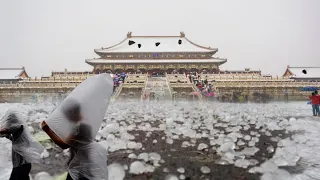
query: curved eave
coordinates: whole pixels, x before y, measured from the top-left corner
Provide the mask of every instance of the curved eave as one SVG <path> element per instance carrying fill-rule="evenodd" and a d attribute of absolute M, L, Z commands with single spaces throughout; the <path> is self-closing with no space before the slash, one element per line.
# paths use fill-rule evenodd
<path fill-rule="evenodd" d="M 211 56 L 217 53 L 218 52 L 218 48 L 217 48 L 210 51 L 166 51 L 160 52 L 154 51 L 138 52 L 139 51 L 135 52 L 115 52 L 109 51 L 111 52 L 106 52 L 102 51 L 102 49 L 98 49 L 94 49 L 94 52 L 101 57 L 102 56 L 109 54 L 124 54 L 141 53 L 207 53 L 211 54 Z M 105 48 L 103 50 L 107 49 Z"/>
<path fill-rule="evenodd" d="M 180 38 L 185 40 L 192 45 L 199 48 L 199 50 L 195 51 L 165 51 L 149 51 L 143 52 L 137 51 L 137 53 L 162 53 L 160 52 L 166 53 L 166 52 L 170 53 L 174 52 L 189 53 L 198 53 L 196 52 L 203 53 L 209 53 L 213 55 L 218 51 L 218 48 L 214 48 L 202 46 L 193 42 L 186 37 L 176 36 L 132 36 L 124 39 L 120 42 L 112 46 L 106 48 L 94 49 L 94 52 L 100 56 L 111 53 L 136 53 L 130 51 L 126 52 L 114 50 L 113 48 L 118 46 L 125 42 L 125 41 L 129 39 L 140 38 L 149 38 L 147 37 L 156 38 L 162 38 L 173 37 Z"/>
<path fill-rule="evenodd" d="M 188 39 L 189 38 L 184 37 L 187 41 L 193 45 L 203 49 L 210 50 L 210 52 L 217 52 L 218 50 L 218 48 L 205 47 L 197 44 Z"/>
<path fill-rule="evenodd" d="M 149 64 L 156 63 L 165 64 L 184 63 L 196 63 L 194 64 L 201 63 L 215 63 L 220 65 L 225 63 L 226 61 L 227 63 L 227 59 L 221 59 L 214 58 L 210 59 L 139 59 L 141 60 L 133 59 L 125 59 L 127 60 L 120 59 L 116 60 L 106 59 L 86 59 L 85 62 L 90 65 L 103 64 L 145 64 Z"/>

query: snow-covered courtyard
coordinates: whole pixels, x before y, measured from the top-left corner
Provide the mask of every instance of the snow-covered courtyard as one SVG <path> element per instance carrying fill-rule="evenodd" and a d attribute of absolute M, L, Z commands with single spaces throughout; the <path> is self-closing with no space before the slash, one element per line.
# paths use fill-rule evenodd
<path fill-rule="evenodd" d="M 108 150 L 109 180 L 136 179 L 163 179 L 167 180 L 184 179 L 228 179 L 299 180 L 320 179 L 320 117 L 312 117 L 311 107 L 304 102 L 257 104 L 233 104 L 212 102 L 208 103 L 166 102 L 145 103 L 135 102 L 118 102 L 110 104 L 104 121 L 96 137 L 97 141 Z M 67 150 L 63 151 L 49 141 L 41 142 L 46 149 L 42 155 L 43 161 L 41 165 L 34 164 L 31 173 L 34 180 L 48 180 L 65 172 L 65 162 L 68 158 L 69 154 Z M 43 134 L 38 125 L 56 107 L 49 104 L 0 104 L 0 116 L 2 117 L 7 110 L 13 108 L 18 109 L 27 117 L 29 129 L 38 140 Z M 11 145 L 8 139 L 0 138 L 0 179 L 9 179 L 11 171 Z"/>

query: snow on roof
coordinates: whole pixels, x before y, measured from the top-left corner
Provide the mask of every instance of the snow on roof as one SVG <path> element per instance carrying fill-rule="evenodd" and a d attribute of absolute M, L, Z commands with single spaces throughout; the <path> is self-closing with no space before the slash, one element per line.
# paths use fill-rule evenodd
<path fill-rule="evenodd" d="M 24 69 L 22 68 L 0 68 L 0 79 L 3 80 L 20 79 L 20 75 L 23 73 Z"/>
<path fill-rule="evenodd" d="M 134 59 L 129 60 L 117 59 L 119 60 L 103 59 L 89 59 L 85 61 L 89 64 L 104 63 L 117 63 L 121 64 L 126 63 L 224 63 L 228 60 L 226 59 L 217 59 L 214 58 L 210 59 L 144 59 L 132 60 Z"/>
<path fill-rule="evenodd" d="M 204 47 L 196 44 L 192 42 L 185 37 L 184 33 L 181 32 L 181 36 L 131 36 L 131 33 L 129 32 L 126 39 L 115 45 L 107 48 L 95 49 L 96 54 L 102 53 L 125 52 L 211 52 L 215 53 L 219 50 L 216 48 Z"/>
<path fill-rule="evenodd" d="M 288 69 L 293 75 L 290 77 L 295 78 L 320 78 L 320 67 L 288 67 Z"/>

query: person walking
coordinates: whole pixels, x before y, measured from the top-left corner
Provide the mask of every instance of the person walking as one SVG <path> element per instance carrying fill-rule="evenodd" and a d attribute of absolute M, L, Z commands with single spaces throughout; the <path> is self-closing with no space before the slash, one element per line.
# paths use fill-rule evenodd
<path fill-rule="evenodd" d="M 34 141 L 29 131 L 27 126 L 22 117 L 18 112 L 14 111 L 8 111 L 4 117 L 0 122 L 0 128 L 1 126 L 0 133 L 1 137 L 5 137 L 12 141 L 12 159 L 13 169 L 9 180 L 30 180 L 29 174 L 31 169 L 31 163 L 39 163 L 41 158 L 41 154 L 44 149 L 38 142 Z"/>

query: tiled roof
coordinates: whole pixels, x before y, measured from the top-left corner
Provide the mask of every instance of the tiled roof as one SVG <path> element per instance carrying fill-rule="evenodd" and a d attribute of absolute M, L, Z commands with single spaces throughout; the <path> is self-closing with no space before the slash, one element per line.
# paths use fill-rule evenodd
<path fill-rule="evenodd" d="M 20 75 L 24 72 L 24 68 L 0 68 L 0 79 L 3 80 L 19 79 L 21 78 Z"/>
<path fill-rule="evenodd" d="M 320 78 L 320 67 L 288 67 L 288 69 L 292 74 L 291 78 Z"/>
<path fill-rule="evenodd" d="M 104 53 L 125 52 L 217 52 L 218 50 L 217 48 L 213 48 L 201 46 L 194 43 L 185 37 L 184 32 L 179 36 L 131 36 L 131 32 L 126 39 L 115 45 L 107 48 L 95 49 L 95 52 L 98 54 Z"/>

